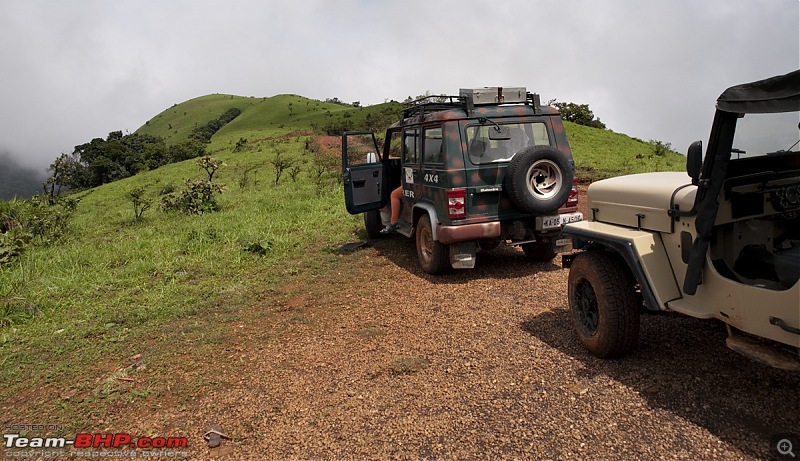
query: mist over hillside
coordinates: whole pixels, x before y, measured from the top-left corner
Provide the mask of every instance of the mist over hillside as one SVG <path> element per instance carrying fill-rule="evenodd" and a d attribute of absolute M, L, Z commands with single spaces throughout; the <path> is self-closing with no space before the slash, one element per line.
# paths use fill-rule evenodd
<path fill-rule="evenodd" d="M 47 179 L 47 174 L 45 170 L 39 170 L 22 164 L 8 152 L 0 152 L 0 200 L 5 200 L 15 197 L 24 198 L 28 198 L 42 191 L 42 183 Z"/>

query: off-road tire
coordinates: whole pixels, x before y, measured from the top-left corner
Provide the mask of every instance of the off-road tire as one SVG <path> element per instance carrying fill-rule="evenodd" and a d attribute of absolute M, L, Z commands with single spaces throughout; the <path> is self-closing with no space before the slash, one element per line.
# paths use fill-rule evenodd
<path fill-rule="evenodd" d="M 554 247 L 554 243 L 552 239 L 541 239 L 536 242 L 526 243 L 521 245 L 523 252 L 529 260 L 536 262 L 548 262 L 555 258 L 556 254 L 557 254 Z"/>
<path fill-rule="evenodd" d="M 596 250 L 591 250 L 580 254 L 574 260 L 570 268 L 568 283 L 568 293 L 571 319 L 576 333 L 582 344 L 594 355 L 601 358 L 612 358 L 624 356 L 634 349 L 638 341 L 639 329 L 639 310 L 636 302 L 633 276 L 624 261 L 614 254 Z"/>
<path fill-rule="evenodd" d="M 369 239 L 378 239 L 383 235 L 379 234 L 383 227 L 381 215 L 379 210 L 371 210 L 363 213 L 365 226 L 367 235 Z"/>
<path fill-rule="evenodd" d="M 573 168 L 564 154 L 548 146 L 531 146 L 520 151 L 512 158 L 508 165 L 506 179 L 506 190 L 512 202 L 521 209 L 532 214 L 541 215 L 552 214 L 564 205 L 570 194 L 574 175 Z"/>
<path fill-rule="evenodd" d="M 432 225 L 429 215 L 423 214 L 419 219 L 416 226 L 416 245 L 419 262 L 423 271 L 429 274 L 434 275 L 443 273 L 450 269 L 449 252 L 449 245 L 443 244 L 433 239 Z"/>

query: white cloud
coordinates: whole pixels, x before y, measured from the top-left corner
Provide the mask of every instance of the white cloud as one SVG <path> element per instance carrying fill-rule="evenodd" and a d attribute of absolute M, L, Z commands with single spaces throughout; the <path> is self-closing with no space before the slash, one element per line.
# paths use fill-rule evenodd
<path fill-rule="evenodd" d="M 611 129 L 645 139 L 660 139 L 683 151 L 691 140 L 708 138 L 715 97 L 728 86 L 800 68 L 800 9 L 796 0 L 729 0 L 640 2 L 624 0 L 590 1 L 443 1 L 296 0 L 292 2 L 235 0 L 225 2 L 192 0 L 100 1 L 3 0 L 0 4 L 0 58 L 6 71 L 0 93 L 0 146 L 31 164 L 46 165 L 60 152 L 114 130 L 134 130 L 151 117 L 175 103 L 214 92 L 260 97 L 289 92 L 320 99 L 332 97 L 369 104 L 430 92 L 454 94 L 462 86 L 523 85 L 549 99 L 586 103 Z"/>

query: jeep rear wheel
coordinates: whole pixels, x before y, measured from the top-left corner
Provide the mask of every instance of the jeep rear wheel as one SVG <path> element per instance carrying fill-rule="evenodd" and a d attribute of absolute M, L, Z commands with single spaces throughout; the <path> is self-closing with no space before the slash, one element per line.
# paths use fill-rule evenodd
<path fill-rule="evenodd" d="M 570 268 L 568 286 L 568 291 L 571 319 L 577 335 L 582 344 L 593 354 L 601 358 L 610 358 L 622 356 L 630 352 L 637 345 L 639 330 L 639 314 L 635 296 L 633 277 L 623 261 L 618 257 L 603 251 L 589 251 L 577 255 Z"/>
<path fill-rule="evenodd" d="M 424 272 L 434 275 L 443 273 L 450 268 L 449 255 L 449 246 L 441 243 L 433 239 L 432 224 L 429 216 L 425 214 L 419 218 L 417 223 L 416 236 L 416 244 L 419 262 Z"/>
<path fill-rule="evenodd" d="M 547 146 L 532 146 L 524 149 L 517 153 L 509 162 L 506 179 L 507 183 L 507 192 L 513 203 L 520 208 L 531 213 L 541 215 L 553 213 L 565 203 L 570 194 L 574 175 L 572 167 L 564 154 Z"/>
<path fill-rule="evenodd" d="M 380 231 L 383 228 L 380 210 L 371 210 L 364 213 L 364 221 L 367 234 L 368 238 L 372 239 L 376 239 L 381 237 Z"/>

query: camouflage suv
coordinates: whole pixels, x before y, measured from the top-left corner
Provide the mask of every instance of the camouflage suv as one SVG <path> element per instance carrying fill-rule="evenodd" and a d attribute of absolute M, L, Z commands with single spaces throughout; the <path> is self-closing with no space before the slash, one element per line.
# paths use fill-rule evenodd
<path fill-rule="evenodd" d="M 577 192 L 573 161 L 559 113 L 554 108 L 541 106 L 538 95 L 529 93 L 523 88 L 485 88 L 460 91 L 460 95 L 420 99 L 409 104 L 399 121 L 388 128 L 381 150 L 373 132 L 346 132 L 342 140 L 342 162 L 346 208 L 352 214 L 363 213 L 368 237 L 377 239 L 388 220 L 391 192 L 401 187 L 402 197 L 397 232 L 416 241 L 419 263 L 426 273 L 437 274 L 452 268 L 473 269 L 478 249 L 494 249 L 502 242 L 521 246 L 526 256 L 537 261 L 548 261 L 570 244 L 569 240 L 561 238 L 562 225 L 583 219 L 577 211 Z"/>
<path fill-rule="evenodd" d="M 565 226 L 564 232 L 573 237 L 575 246 L 584 249 L 571 263 L 568 286 L 571 313 L 575 331 L 582 343 L 594 354 L 604 358 L 626 354 L 634 348 L 638 337 L 640 308 L 651 312 L 672 311 L 699 318 L 719 320 L 727 324 L 729 335 L 726 343 L 731 349 L 776 367 L 800 370 L 800 154 L 797 128 L 800 120 L 800 71 L 726 89 L 719 98 L 704 160 L 700 140 L 688 147 L 687 173 L 649 173 L 612 178 L 594 183 L 588 189 L 590 220 Z"/>

